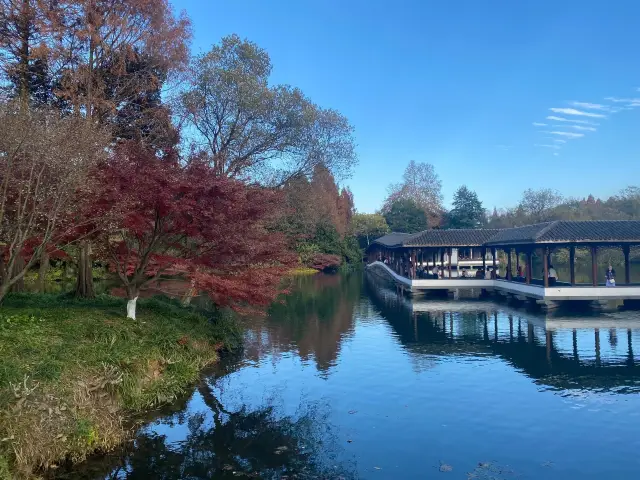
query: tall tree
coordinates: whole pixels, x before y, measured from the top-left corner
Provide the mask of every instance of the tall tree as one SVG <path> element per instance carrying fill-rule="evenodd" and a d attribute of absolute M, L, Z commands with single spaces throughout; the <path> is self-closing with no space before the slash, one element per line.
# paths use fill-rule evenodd
<path fill-rule="evenodd" d="M 428 163 L 418 163 L 412 160 L 405 169 L 402 182 L 395 184 L 391 184 L 388 188 L 388 195 L 383 206 L 383 212 L 387 211 L 391 208 L 392 204 L 398 200 L 411 200 L 423 210 L 427 216 L 430 224 L 439 225 L 444 210 L 442 204 L 442 183 L 433 166 Z"/>
<path fill-rule="evenodd" d="M 3 270 L 0 282 L 0 301 L 13 285 L 19 282 L 46 250 L 55 250 L 55 244 L 67 238 L 73 228 L 69 221 L 75 207 L 77 189 L 84 184 L 91 168 L 105 152 L 106 136 L 77 118 L 61 118 L 57 112 L 34 110 L 30 112 L 20 111 L 12 104 L 0 105 L 0 156 L 3 160 L 0 164 L 0 243 L 2 251 L 1 265 Z"/>
<path fill-rule="evenodd" d="M 338 178 L 348 175 L 356 159 L 354 149 L 353 130 L 346 119 L 336 111 L 323 109 L 312 103 L 300 90 L 283 85 L 269 86 L 269 79 L 272 67 L 268 53 L 255 44 L 233 35 L 224 38 L 207 53 L 193 59 L 187 87 L 179 98 L 178 109 L 181 118 L 193 133 L 193 148 L 202 151 L 218 175 L 232 178 L 258 180 L 271 185 L 281 185 L 297 175 L 312 175 L 317 165 L 323 165 Z"/>
<path fill-rule="evenodd" d="M 389 226 L 384 216 L 378 213 L 371 214 L 361 213 L 356 213 L 353 218 L 352 225 L 353 232 L 358 238 L 362 247 L 366 247 L 370 245 L 370 241 L 389 232 Z"/>
<path fill-rule="evenodd" d="M 449 224 L 450 228 L 478 228 L 482 226 L 486 223 L 486 214 L 482 204 L 475 192 L 463 185 L 455 192 L 453 202 L 453 207 L 448 216 Z"/>
<path fill-rule="evenodd" d="M 524 215 L 528 217 L 530 222 L 541 222 L 549 220 L 549 212 L 560 204 L 563 199 L 562 195 L 558 192 L 551 189 L 546 188 L 537 190 L 528 189 L 523 192 L 522 199 L 519 204 L 518 207 Z"/>
<path fill-rule="evenodd" d="M 426 215 L 423 209 L 418 206 L 415 201 L 408 199 L 400 199 L 393 202 L 390 206 L 387 212 L 385 212 L 384 217 L 391 231 L 402 233 L 415 233 L 428 229 L 428 223 Z"/>
<path fill-rule="evenodd" d="M 279 281 L 294 263 L 295 257 L 290 254 L 285 236 L 267 230 L 280 201 L 280 192 L 218 177 L 209 166 L 196 160 L 183 167 L 175 155 L 162 158 L 132 142 L 119 146 L 113 158 L 98 170 L 102 188 L 97 194 L 91 215 L 99 211 L 101 239 L 98 243 L 126 291 L 128 301 L 127 316 L 135 319 L 136 301 L 142 290 L 168 277 L 185 279 L 198 291 L 205 291 L 217 305 L 239 308 L 268 305 L 278 292 Z"/>

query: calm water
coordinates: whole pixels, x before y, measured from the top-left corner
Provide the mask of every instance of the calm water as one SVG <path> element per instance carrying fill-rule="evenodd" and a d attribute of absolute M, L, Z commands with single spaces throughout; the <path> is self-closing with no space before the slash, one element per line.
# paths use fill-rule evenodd
<path fill-rule="evenodd" d="M 640 465 L 640 314 L 633 312 L 545 316 L 485 301 L 406 300 L 358 275 L 299 278 L 294 292 L 280 305 L 273 306 L 270 316 L 248 326 L 246 349 L 240 357 L 227 360 L 184 400 L 141 430 L 130 451 L 91 461 L 66 478 L 214 478 L 517 479 L 638 479 Z"/>

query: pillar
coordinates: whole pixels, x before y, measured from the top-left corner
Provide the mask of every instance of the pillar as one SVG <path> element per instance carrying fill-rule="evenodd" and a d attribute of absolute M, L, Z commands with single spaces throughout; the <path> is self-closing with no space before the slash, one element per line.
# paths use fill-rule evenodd
<path fill-rule="evenodd" d="M 543 250 L 542 261 L 543 259 L 543 277 L 544 275 L 543 281 L 544 287 L 547 288 L 549 287 L 549 279 L 548 275 L 549 271 L 549 263 L 548 259 L 549 253 L 548 247 L 544 247 Z"/>
<path fill-rule="evenodd" d="M 492 261 L 494 274 L 495 274 L 496 268 L 496 262 L 497 250 L 494 246 L 492 249 Z"/>
<path fill-rule="evenodd" d="M 597 247 L 593 246 L 591 248 L 592 274 L 592 283 L 595 288 L 598 284 L 597 259 Z"/>
<path fill-rule="evenodd" d="M 444 257 L 445 253 L 444 249 L 441 249 L 440 252 L 440 265 L 444 270 Z M 444 278 L 444 274 L 443 272 L 443 276 Z"/>
<path fill-rule="evenodd" d="M 507 281 L 512 279 L 512 274 L 511 269 L 512 271 L 512 263 L 511 259 L 512 249 L 510 248 L 506 251 L 507 255 L 507 268 L 506 277 Z"/>
<path fill-rule="evenodd" d="M 452 259 L 452 248 L 449 248 L 448 251 L 448 275 L 449 279 L 451 279 L 452 269 L 451 261 Z"/>
<path fill-rule="evenodd" d="M 516 272 L 518 273 L 520 269 L 520 264 L 519 253 L 518 249 L 515 249 L 516 263 Z"/>
<path fill-rule="evenodd" d="M 526 283 L 530 285 L 532 278 L 532 251 L 527 249 L 526 254 Z"/>
<path fill-rule="evenodd" d="M 572 286 L 575 285 L 575 246 L 571 246 L 569 250 L 570 256 L 569 254 L 570 272 L 570 282 Z"/>
<path fill-rule="evenodd" d="M 410 251 L 410 257 L 412 266 L 409 273 L 410 277 L 410 278 L 415 279 L 416 267 L 417 259 L 417 255 L 415 250 Z"/>
<path fill-rule="evenodd" d="M 631 283 L 630 258 L 630 247 L 629 245 L 625 245 L 624 247 L 623 245 L 624 260 L 625 270 L 625 281 L 626 285 Z"/>
<path fill-rule="evenodd" d="M 482 254 L 483 270 L 486 271 L 486 248 L 483 247 L 482 250 Z"/>

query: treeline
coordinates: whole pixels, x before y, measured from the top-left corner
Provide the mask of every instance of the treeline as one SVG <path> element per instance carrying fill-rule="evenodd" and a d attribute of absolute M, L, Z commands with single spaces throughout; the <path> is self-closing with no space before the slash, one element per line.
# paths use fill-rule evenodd
<path fill-rule="evenodd" d="M 191 22 L 184 13 L 176 14 L 167 0 L 0 0 L 0 66 L 2 75 L 0 109 L 0 302 L 9 291 L 22 289 L 26 274 L 37 267 L 41 289 L 51 258 L 62 258 L 77 265 L 76 296 L 93 297 L 93 269 L 96 262 L 109 267 L 129 298 L 128 315 L 135 318 L 135 303 L 142 290 L 168 279 L 185 281 L 185 300 L 204 290 L 216 304 L 241 308 L 266 305 L 274 298 L 280 278 L 300 263 L 321 269 L 334 268 L 361 255 L 352 234 L 353 197 L 349 191 L 338 187 L 356 163 L 352 126 L 339 112 L 316 105 L 296 87 L 270 84 L 271 62 L 268 53 L 254 43 L 231 35 L 197 57 L 190 57 Z"/>
<path fill-rule="evenodd" d="M 441 182 L 433 166 L 427 163 L 417 163 L 412 161 L 405 170 L 402 182 L 388 186 L 388 195 L 380 211 L 373 214 L 355 214 L 353 225 L 361 246 L 365 247 L 375 238 L 389 232 L 415 233 L 430 228 L 505 228 L 558 220 L 623 220 L 640 219 L 640 188 L 631 186 L 606 199 L 600 199 L 591 195 L 581 198 L 566 197 L 552 189 L 526 189 L 515 207 L 486 211 L 477 194 L 464 185 L 456 190 L 450 211 L 444 208 Z"/>

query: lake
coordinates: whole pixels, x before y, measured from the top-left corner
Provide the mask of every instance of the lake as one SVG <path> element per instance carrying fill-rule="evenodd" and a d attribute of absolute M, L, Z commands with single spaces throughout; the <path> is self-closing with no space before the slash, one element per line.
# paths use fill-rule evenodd
<path fill-rule="evenodd" d="M 141 427 L 134 442 L 123 451 L 90 460 L 71 472 L 59 473 L 60 478 L 184 479 L 224 478 L 501 479 L 637 479 L 640 472 L 640 367 L 640 312 L 628 311 L 541 314 L 486 300 L 405 299 L 360 274 L 295 278 L 292 293 L 270 309 L 269 317 L 248 322 L 244 352 L 227 358 L 182 400 Z"/>

